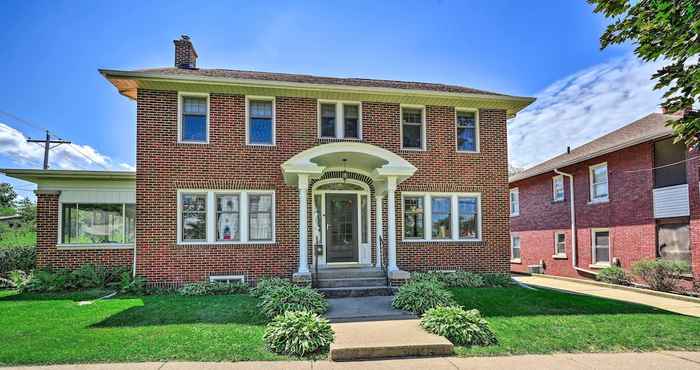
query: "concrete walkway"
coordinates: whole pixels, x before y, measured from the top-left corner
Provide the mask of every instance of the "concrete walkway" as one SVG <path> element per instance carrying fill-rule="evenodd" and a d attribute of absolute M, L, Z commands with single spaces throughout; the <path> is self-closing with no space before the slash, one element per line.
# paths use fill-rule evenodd
<path fill-rule="evenodd" d="M 658 296 L 627 290 L 613 288 L 601 285 L 595 285 L 583 282 L 579 282 L 572 279 L 567 280 L 536 276 L 517 276 L 513 278 L 521 283 L 535 287 L 541 287 L 606 298 L 624 301 L 641 304 L 689 316 L 700 317 L 700 303 L 686 301 L 677 299 Z"/>
<path fill-rule="evenodd" d="M 565 370 L 584 370 L 588 369 L 611 370 L 641 370 L 672 369 L 682 370 L 691 369 L 700 369 L 700 352 L 652 352 L 648 353 L 567 354 L 514 356 L 506 357 L 479 357 L 465 358 L 449 357 L 350 362 L 310 361 L 286 362 L 245 362 L 229 363 L 163 362 L 124 364 L 65 365 L 33 367 L 14 367 L 6 369 L 47 370 L 100 370 L 123 369 L 148 370 L 193 370 L 197 369 L 218 370 L 361 370 L 369 369 L 396 370 L 426 369 L 433 370 L 488 369 L 501 370 L 505 369 L 534 370 L 560 369 Z"/>
<path fill-rule="evenodd" d="M 368 297 L 337 298 L 327 300 L 330 306 L 326 316 L 332 323 L 386 320 L 392 320 L 415 319 L 416 316 L 408 312 L 396 309 L 392 307 L 393 296 L 372 296 Z"/>

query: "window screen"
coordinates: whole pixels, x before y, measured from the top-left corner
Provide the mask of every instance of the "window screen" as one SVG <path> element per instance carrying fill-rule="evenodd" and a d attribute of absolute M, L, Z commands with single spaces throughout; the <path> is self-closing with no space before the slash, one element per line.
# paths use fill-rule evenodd
<path fill-rule="evenodd" d="M 663 140 L 654 143 L 654 188 L 660 188 L 668 186 L 678 185 L 687 183 L 686 172 L 686 164 L 685 162 L 687 149 L 683 143 L 674 143 L 672 138 Z"/>

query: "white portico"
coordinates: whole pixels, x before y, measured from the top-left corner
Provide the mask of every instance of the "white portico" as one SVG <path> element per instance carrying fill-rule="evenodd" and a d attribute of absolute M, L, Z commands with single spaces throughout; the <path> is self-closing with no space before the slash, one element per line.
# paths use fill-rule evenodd
<path fill-rule="evenodd" d="M 395 153 L 371 144 L 355 142 L 338 142 L 319 145 L 297 154 L 281 165 L 285 182 L 298 188 L 299 200 L 299 266 L 294 278 L 303 280 L 312 278 L 309 267 L 309 225 L 313 227 L 313 244 L 321 247 L 317 261 L 323 265 L 355 263 L 362 266 L 370 263 L 372 241 L 376 249 L 375 267 L 382 267 L 381 238 L 383 234 L 383 198 L 387 198 L 387 268 L 390 278 L 406 275 L 399 271 L 396 258 L 396 215 L 395 192 L 398 184 L 415 173 L 416 167 Z M 371 192 L 370 185 L 355 178 L 369 179 L 374 191 L 375 220 L 370 220 Z M 376 232 L 373 239 L 370 233 L 370 222 L 375 222 Z M 308 221 L 309 203 L 313 208 L 313 219 Z M 328 176 L 334 174 L 344 174 L 341 176 Z"/>

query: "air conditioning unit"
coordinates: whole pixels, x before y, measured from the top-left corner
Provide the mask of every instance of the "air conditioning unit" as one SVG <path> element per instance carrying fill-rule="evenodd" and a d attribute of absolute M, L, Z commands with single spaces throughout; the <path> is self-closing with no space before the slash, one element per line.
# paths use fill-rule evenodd
<path fill-rule="evenodd" d="M 528 265 L 528 272 L 531 273 L 539 274 L 543 274 L 543 266 L 539 264 L 537 265 Z"/>

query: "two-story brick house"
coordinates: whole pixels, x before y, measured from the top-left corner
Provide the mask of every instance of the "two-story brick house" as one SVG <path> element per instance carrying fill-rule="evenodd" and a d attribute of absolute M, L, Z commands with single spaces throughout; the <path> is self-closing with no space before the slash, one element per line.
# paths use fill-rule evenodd
<path fill-rule="evenodd" d="M 691 152 L 681 143 L 674 143 L 672 130 L 665 123 L 680 116 L 653 113 L 608 134 L 514 175 L 510 179 L 511 248 L 511 269 L 518 272 L 537 271 L 552 275 L 593 278 L 602 266 L 618 265 L 628 270 L 635 261 L 646 258 L 665 258 L 689 262 L 696 281 L 700 280 L 700 202 L 697 153 Z"/>
<path fill-rule="evenodd" d="M 343 267 L 347 278 L 348 266 L 379 274 L 369 276 L 402 280 L 411 270 L 454 269 L 509 272 L 508 191 L 506 121 L 534 100 L 461 87 L 440 84 L 196 68 L 197 54 L 189 38 L 175 40 L 175 67 L 129 71 L 103 70 L 99 71 L 123 95 L 137 103 L 137 172 L 109 172 L 4 170 L 7 175 L 38 183 L 38 265 L 68 267 L 90 262 L 114 265 L 133 264 L 136 273 L 155 283 L 173 284 L 210 279 L 254 281 L 261 276 L 275 275 L 309 280 L 318 268 L 334 278 L 332 267 Z"/>

